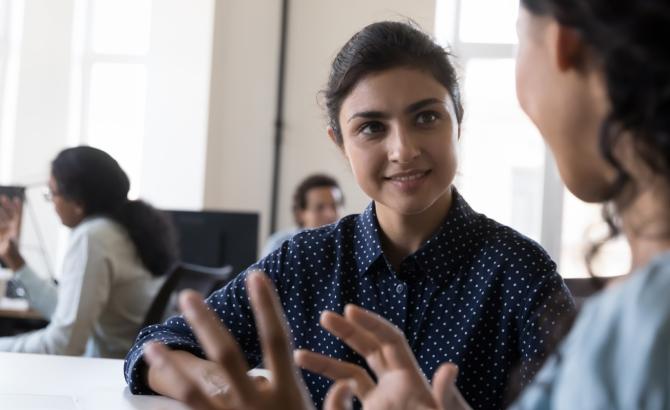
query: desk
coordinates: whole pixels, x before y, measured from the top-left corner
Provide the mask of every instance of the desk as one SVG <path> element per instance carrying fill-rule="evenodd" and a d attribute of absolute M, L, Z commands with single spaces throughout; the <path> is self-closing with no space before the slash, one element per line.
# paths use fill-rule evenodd
<path fill-rule="evenodd" d="M 36 311 L 29 308 L 27 302 L 23 299 L 11 299 L 3 297 L 0 297 L 0 318 L 17 319 L 28 319 L 43 320 L 44 318 Z"/>
<path fill-rule="evenodd" d="M 123 375 L 123 359 L 99 359 L 75 357 L 16 353 L 0 353 L 0 409 L 39 410 L 45 409 L 59 410 L 187 410 L 185 406 L 168 398 L 153 396 L 133 396 L 127 388 Z"/>

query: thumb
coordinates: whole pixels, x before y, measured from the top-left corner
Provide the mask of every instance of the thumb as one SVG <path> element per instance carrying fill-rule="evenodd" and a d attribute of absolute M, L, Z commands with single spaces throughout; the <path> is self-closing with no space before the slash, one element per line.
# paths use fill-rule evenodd
<path fill-rule="evenodd" d="M 355 389 L 355 382 L 350 379 L 342 379 L 334 383 L 327 393 L 324 403 L 323 410 L 352 410 L 353 392 Z"/>
<path fill-rule="evenodd" d="M 467 410 L 471 409 L 463 397 L 455 384 L 459 370 L 456 364 L 450 363 L 445 363 L 437 370 L 433 378 L 433 396 L 437 403 L 440 403 L 442 409 L 457 410 Z"/>

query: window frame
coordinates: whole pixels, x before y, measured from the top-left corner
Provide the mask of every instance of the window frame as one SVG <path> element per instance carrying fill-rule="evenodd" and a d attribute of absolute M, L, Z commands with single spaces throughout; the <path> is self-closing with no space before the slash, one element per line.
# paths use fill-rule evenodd
<path fill-rule="evenodd" d="M 435 33 L 437 40 L 444 46 L 448 46 L 451 52 L 455 55 L 458 62 L 457 67 L 463 85 L 466 75 L 464 70 L 470 60 L 505 59 L 516 59 L 516 44 L 504 43 L 478 43 L 461 41 L 460 36 L 462 0 L 436 0 Z M 541 209 L 540 243 L 556 263 L 560 264 L 562 252 L 562 233 L 564 193 L 565 187 L 560 177 L 551 152 L 545 147 Z"/>

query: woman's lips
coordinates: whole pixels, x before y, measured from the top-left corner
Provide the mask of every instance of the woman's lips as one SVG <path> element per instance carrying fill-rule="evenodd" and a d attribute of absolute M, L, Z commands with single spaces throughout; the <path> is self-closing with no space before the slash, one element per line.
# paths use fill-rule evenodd
<path fill-rule="evenodd" d="M 423 183 L 430 172 L 430 170 L 413 170 L 415 171 L 410 171 L 398 173 L 392 175 L 384 178 L 398 188 L 404 191 L 412 191 L 416 189 Z"/>

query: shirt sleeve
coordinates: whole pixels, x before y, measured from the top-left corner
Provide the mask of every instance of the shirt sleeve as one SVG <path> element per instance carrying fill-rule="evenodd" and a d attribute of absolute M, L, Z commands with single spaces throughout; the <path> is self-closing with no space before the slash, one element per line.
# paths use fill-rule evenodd
<path fill-rule="evenodd" d="M 26 265 L 15 273 L 15 279 L 23 286 L 26 291 L 26 297 L 31 307 L 37 311 L 44 317 L 50 319 L 54 313 L 56 309 L 58 298 L 58 287 L 51 278 L 44 278 L 36 274 L 29 266 Z"/>
<path fill-rule="evenodd" d="M 594 409 L 670 409 L 670 355 L 668 347 L 670 340 L 670 300 L 667 293 L 670 288 L 670 263 L 667 269 L 657 272 L 635 273 L 625 282 L 590 298 L 585 304 L 569 335 L 515 404 L 512 409 L 573 409 L 577 408 Z"/>
<path fill-rule="evenodd" d="M 261 270 L 267 273 L 277 286 L 276 275 L 287 246 L 280 248 L 245 271 L 223 287 L 208 297 L 205 302 L 208 306 L 220 319 L 223 325 L 227 327 L 239 345 L 249 365 L 254 368 L 262 362 L 262 355 L 251 308 L 246 290 L 246 279 L 249 273 L 254 270 Z M 144 378 L 146 370 L 146 364 L 143 359 L 143 346 L 149 342 L 158 342 L 174 350 L 187 351 L 201 358 L 205 358 L 205 354 L 195 338 L 191 328 L 181 315 L 170 318 L 163 324 L 152 325 L 142 329 L 126 358 L 124 365 L 124 373 L 131 392 L 135 394 L 156 394 L 146 384 Z"/>
<path fill-rule="evenodd" d="M 101 312 L 108 300 L 111 280 L 111 270 L 101 245 L 87 235 L 80 235 L 72 241 L 64 261 L 63 272 L 58 287 L 55 310 L 47 327 L 33 332 L 11 337 L 0 338 L 0 351 L 70 355 L 82 355 L 85 351 L 87 342 Z"/>
<path fill-rule="evenodd" d="M 569 325 L 575 314 L 575 306 L 571 295 L 560 276 L 555 270 L 555 265 L 551 262 L 552 269 L 534 286 L 526 293 L 524 314 L 520 316 L 518 326 L 520 332 L 519 339 L 521 358 L 520 371 L 514 383 L 521 387 L 527 385 L 533 378 L 543 364 L 548 354 L 555 348 L 562 335 L 561 329 L 565 329 Z"/>

